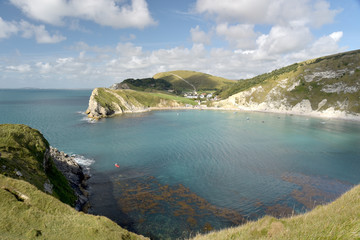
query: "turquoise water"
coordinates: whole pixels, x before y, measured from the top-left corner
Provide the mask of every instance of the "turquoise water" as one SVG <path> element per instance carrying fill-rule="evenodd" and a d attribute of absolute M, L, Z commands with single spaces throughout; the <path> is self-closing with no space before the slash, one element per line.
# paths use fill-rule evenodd
<path fill-rule="evenodd" d="M 66 152 L 80 155 L 78 160 L 90 166 L 92 177 L 90 183 L 92 210 L 93 214 L 104 214 L 130 230 L 155 238 L 168 238 L 187 237 L 196 233 L 240 224 L 245 219 L 255 219 L 266 214 L 285 216 L 293 213 L 306 211 L 321 203 L 331 201 L 360 181 L 360 123 L 356 122 L 271 114 L 223 111 L 161 111 L 139 114 L 132 114 L 101 120 L 95 123 L 88 120 L 82 112 L 86 110 L 91 90 L 0 90 L 0 123 L 20 123 L 29 125 L 40 130 L 53 146 Z M 120 164 L 120 168 L 115 168 L 114 163 Z"/>

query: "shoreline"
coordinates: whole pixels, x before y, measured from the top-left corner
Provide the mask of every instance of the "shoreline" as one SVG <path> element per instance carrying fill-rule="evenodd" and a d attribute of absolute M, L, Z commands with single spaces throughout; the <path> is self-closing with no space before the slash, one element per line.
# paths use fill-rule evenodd
<path fill-rule="evenodd" d="M 102 116 L 101 118 L 97 118 L 89 117 L 89 114 L 87 114 L 88 118 L 95 119 L 93 120 L 98 120 L 102 118 L 108 118 L 113 117 L 124 114 L 133 113 L 141 113 L 155 111 L 179 110 L 205 110 L 226 111 L 249 112 L 253 112 L 268 113 L 286 115 L 290 116 L 293 115 L 307 117 L 327 119 L 351 121 L 356 122 L 360 122 L 360 116 L 352 115 L 344 116 L 340 116 L 333 114 L 328 114 L 320 112 L 315 111 L 309 112 L 305 112 L 287 111 L 274 109 L 272 110 L 263 110 L 247 109 L 232 107 L 213 107 L 201 106 L 195 105 L 195 107 L 151 107 L 141 110 L 117 113 L 117 112 L 108 116 Z M 342 115 L 346 113 L 341 112 Z"/>
<path fill-rule="evenodd" d="M 50 146 L 49 154 L 51 158 L 55 164 L 57 169 L 63 174 L 69 183 L 70 187 L 74 190 L 74 194 L 76 195 L 77 199 L 74 207 L 77 211 L 81 211 L 87 213 L 90 207 L 88 185 L 87 181 L 90 177 L 90 175 L 86 173 L 81 165 L 76 162 L 74 157 L 67 154 L 61 151 L 56 148 Z"/>

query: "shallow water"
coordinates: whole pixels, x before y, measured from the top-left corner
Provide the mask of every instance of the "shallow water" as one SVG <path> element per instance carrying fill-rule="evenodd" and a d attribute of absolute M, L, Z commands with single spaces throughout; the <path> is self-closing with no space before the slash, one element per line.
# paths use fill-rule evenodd
<path fill-rule="evenodd" d="M 266 214 L 281 216 L 302 212 L 312 208 L 318 204 L 331 201 L 360 181 L 360 123 L 355 122 L 273 114 L 223 111 L 160 111 L 138 114 L 132 114 L 101 120 L 95 123 L 91 122 L 81 113 L 86 109 L 91 90 L 0 90 L 0 123 L 23 123 L 40 130 L 53 146 L 67 152 L 81 155 L 86 163 L 91 164 L 91 200 L 93 213 L 106 215 L 129 229 L 154 238 L 166 238 L 187 237 L 196 233 L 240 224 L 245 219 L 255 219 Z M 119 164 L 120 168 L 114 167 L 115 163 Z"/>

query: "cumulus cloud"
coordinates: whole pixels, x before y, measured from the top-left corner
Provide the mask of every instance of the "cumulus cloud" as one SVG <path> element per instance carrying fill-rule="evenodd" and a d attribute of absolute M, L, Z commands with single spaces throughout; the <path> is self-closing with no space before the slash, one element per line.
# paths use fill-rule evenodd
<path fill-rule="evenodd" d="M 319 27 L 327 23 L 331 23 L 339 10 L 331 10 L 328 2 L 324 0 L 318 0 L 314 1 L 306 0 L 275 0 L 271 1 L 265 0 L 239 0 L 235 1 L 231 0 L 224 0 L 220 1 L 214 0 L 197 0 L 196 5 L 196 12 L 207 14 L 211 16 L 215 16 L 218 22 L 239 22 L 247 24 L 274 24 L 281 25 L 289 23 L 287 22 L 299 21 Z"/>
<path fill-rule="evenodd" d="M 11 3 L 20 9 L 25 14 L 29 17 L 49 24 L 58 25 L 64 25 L 64 18 L 77 18 L 85 20 L 89 20 L 101 25 L 114 27 L 115 28 L 126 28 L 130 27 L 141 28 L 156 24 L 155 20 L 152 18 L 147 6 L 147 2 L 144 0 L 131 0 L 131 5 L 123 1 L 113 0 L 62 0 L 42 1 L 44 0 L 10 0 Z"/>
<path fill-rule="evenodd" d="M 19 28 L 22 32 L 22 37 L 26 38 L 30 38 L 35 37 L 37 43 L 57 43 L 62 41 L 66 39 L 67 38 L 61 35 L 62 34 L 58 34 L 50 35 L 46 30 L 44 25 L 37 25 L 39 26 L 34 25 L 22 20 L 19 24 Z"/>
<path fill-rule="evenodd" d="M 259 37 L 256 42 L 257 42 L 260 51 L 266 52 L 268 54 L 279 54 L 288 53 L 292 51 L 297 51 L 304 48 L 310 43 L 312 39 L 312 35 L 309 29 L 305 27 L 289 27 L 275 26 L 271 28 L 271 29 L 269 34 L 264 34 Z"/>
<path fill-rule="evenodd" d="M 0 39 L 3 38 L 8 38 L 12 35 L 16 35 L 20 32 L 22 37 L 25 38 L 30 38 L 34 37 L 36 39 L 37 43 L 57 43 L 62 41 L 66 39 L 67 38 L 59 34 L 56 34 L 50 35 L 48 31 L 46 30 L 44 25 L 34 25 L 26 21 L 22 20 L 19 22 L 11 21 L 13 22 L 4 21 L 0 16 Z"/>
<path fill-rule="evenodd" d="M 222 24 L 218 24 L 216 28 L 216 32 L 219 36 L 223 36 L 228 42 L 236 48 L 245 49 L 252 49 L 256 47 L 255 43 L 256 39 L 259 34 L 255 33 L 254 30 L 254 25 L 246 24 L 229 25 L 228 23 L 220 23 Z"/>
<path fill-rule="evenodd" d="M 22 64 L 24 65 L 20 65 L 12 66 L 14 65 L 8 66 L 6 68 L 7 70 L 23 73 L 32 71 L 31 70 L 31 66 L 27 64 Z"/>
<path fill-rule="evenodd" d="M 210 44 L 211 42 L 211 33 L 207 33 L 199 29 L 201 28 L 197 25 L 195 28 L 191 28 L 190 31 L 192 42 L 197 43 Z"/>
<path fill-rule="evenodd" d="M 12 35 L 17 34 L 18 30 L 17 24 L 14 22 L 10 22 L 4 21 L 0 16 L 0 39 L 3 38 L 8 38 Z"/>
<path fill-rule="evenodd" d="M 258 59 L 268 60 L 271 59 L 286 58 L 289 54 L 294 54 L 306 50 L 308 54 L 311 48 L 315 47 L 313 51 L 324 52 L 334 52 L 339 51 L 338 42 L 327 36 L 316 40 L 311 31 L 315 28 L 319 28 L 326 24 L 332 23 L 336 15 L 341 10 L 335 10 L 330 8 L 330 4 L 325 0 L 275 0 L 271 1 L 265 0 L 237 0 L 239 1 L 225 0 L 220 1 L 212 0 L 197 0 L 195 7 L 196 12 L 202 14 L 209 18 L 214 20 L 214 28 L 217 36 L 223 38 L 229 43 L 229 47 L 233 49 L 238 53 L 252 55 Z M 262 32 L 260 30 L 254 31 L 261 28 Z"/>

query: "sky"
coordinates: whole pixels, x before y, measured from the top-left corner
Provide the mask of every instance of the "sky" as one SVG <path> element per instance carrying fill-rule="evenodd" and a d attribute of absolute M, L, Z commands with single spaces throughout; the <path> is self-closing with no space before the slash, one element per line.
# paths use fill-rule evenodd
<path fill-rule="evenodd" d="M 150 77 L 159 72 L 178 70 L 189 70 L 202 72 L 234 80 L 245 79 L 297 62 L 340 52 L 360 49 L 360 0 L 183 0 L 15 0 L 0 0 L 0 88 L 83 88 L 106 87 L 128 78 L 143 78 Z"/>

